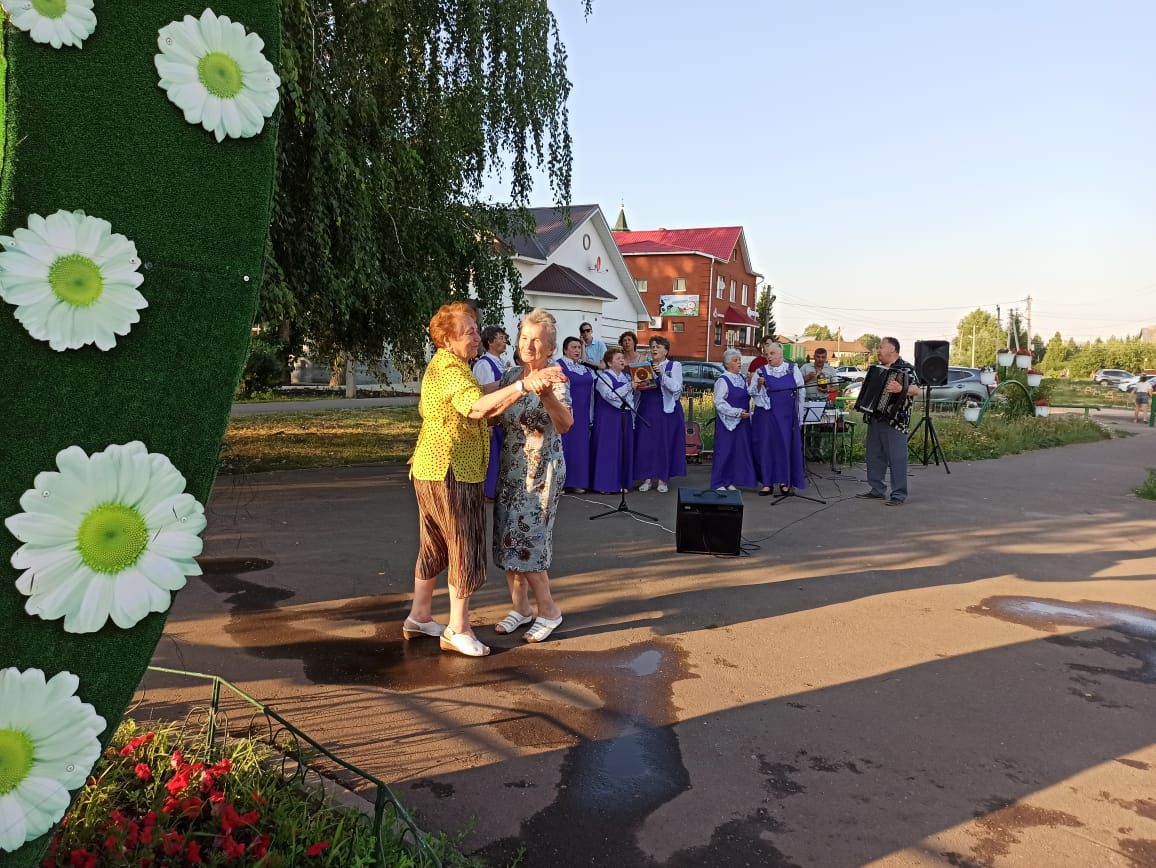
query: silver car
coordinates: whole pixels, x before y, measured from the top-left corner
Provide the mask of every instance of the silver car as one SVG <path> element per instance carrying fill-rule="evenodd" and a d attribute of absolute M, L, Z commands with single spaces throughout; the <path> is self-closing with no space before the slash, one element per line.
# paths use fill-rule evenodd
<path fill-rule="evenodd" d="M 995 387 L 983 384 L 980 380 L 980 369 L 967 367 L 948 367 L 948 382 L 943 385 L 931 387 L 931 401 L 936 402 L 949 402 L 955 404 L 963 404 L 970 400 L 983 404 Z M 856 399 L 862 386 L 862 382 L 855 382 L 848 385 L 843 392 L 844 397 Z"/>

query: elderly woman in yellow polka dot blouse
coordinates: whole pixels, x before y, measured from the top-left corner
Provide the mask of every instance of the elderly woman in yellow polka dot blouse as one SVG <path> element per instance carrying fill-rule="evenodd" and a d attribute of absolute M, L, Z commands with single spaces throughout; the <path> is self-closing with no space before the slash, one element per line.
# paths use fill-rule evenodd
<path fill-rule="evenodd" d="M 485 420 L 499 415 L 527 392 L 540 394 L 566 379 L 556 366 L 538 371 L 485 395 L 468 365 L 477 354 L 481 340 L 472 308 L 462 302 L 442 305 L 430 322 L 430 337 L 437 349 L 423 376 L 419 408 L 423 423 L 411 462 L 411 473 L 419 510 L 420 537 L 411 610 L 402 627 L 406 640 L 420 636 L 439 636 L 442 649 L 472 656 L 485 656 L 491 650 L 474 636 L 469 617 L 469 598 L 485 582 L 485 525 L 483 485 L 489 456 L 489 438 Z M 449 623 L 446 627 L 432 619 L 432 601 L 436 576 L 446 569 L 451 590 Z"/>

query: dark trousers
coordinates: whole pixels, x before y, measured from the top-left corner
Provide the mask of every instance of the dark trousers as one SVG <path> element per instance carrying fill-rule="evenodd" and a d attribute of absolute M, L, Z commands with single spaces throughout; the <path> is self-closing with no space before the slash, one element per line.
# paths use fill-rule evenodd
<path fill-rule="evenodd" d="M 866 456 L 867 476 L 871 491 L 881 497 L 886 495 L 885 475 L 889 468 L 891 476 L 891 499 L 903 501 L 907 498 L 907 475 L 908 453 L 907 434 L 891 427 L 884 421 L 869 421 L 866 430 Z"/>

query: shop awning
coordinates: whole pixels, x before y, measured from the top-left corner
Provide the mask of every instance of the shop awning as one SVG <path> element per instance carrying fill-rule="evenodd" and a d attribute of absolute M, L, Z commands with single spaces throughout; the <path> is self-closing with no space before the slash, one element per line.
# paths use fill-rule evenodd
<path fill-rule="evenodd" d="M 758 323 L 749 316 L 744 309 L 734 307 L 733 305 L 728 307 L 724 315 L 724 324 L 729 325 L 736 325 L 757 327 Z"/>

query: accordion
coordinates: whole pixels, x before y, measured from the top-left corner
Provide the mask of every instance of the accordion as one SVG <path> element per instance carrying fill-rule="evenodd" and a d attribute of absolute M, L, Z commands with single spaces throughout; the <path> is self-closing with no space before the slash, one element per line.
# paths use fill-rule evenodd
<path fill-rule="evenodd" d="M 902 409 L 907 398 L 906 392 L 912 381 L 911 371 L 904 369 L 893 369 L 878 365 L 874 365 L 869 368 L 853 408 L 872 418 L 889 420 L 894 418 Z M 885 391 L 886 384 L 893 381 L 899 382 L 901 388 L 900 392 L 892 393 Z"/>

